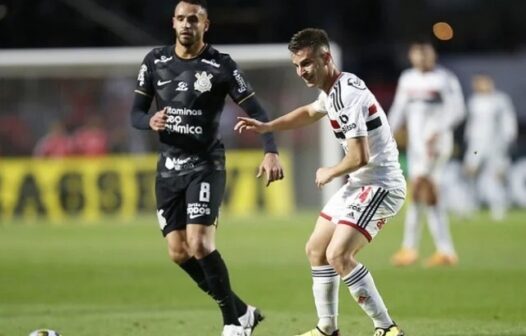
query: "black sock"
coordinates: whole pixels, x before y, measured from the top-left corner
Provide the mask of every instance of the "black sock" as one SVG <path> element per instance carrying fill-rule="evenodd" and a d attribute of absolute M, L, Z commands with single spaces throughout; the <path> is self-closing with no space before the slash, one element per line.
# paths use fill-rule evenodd
<path fill-rule="evenodd" d="M 207 282 L 202 268 L 198 261 L 193 256 L 191 258 L 179 265 L 197 284 L 202 290 L 213 298 L 213 294 L 209 291 L 209 287 Z M 243 301 L 232 291 L 233 298 L 235 303 L 237 312 L 239 317 L 245 314 L 248 308 L 247 304 Z"/>
<path fill-rule="evenodd" d="M 221 256 L 217 250 L 216 250 L 198 261 L 201 266 L 207 282 L 209 291 L 218 304 L 222 312 L 224 325 L 240 325 L 238 318 L 238 315 L 230 285 L 228 271 L 224 262 Z"/>

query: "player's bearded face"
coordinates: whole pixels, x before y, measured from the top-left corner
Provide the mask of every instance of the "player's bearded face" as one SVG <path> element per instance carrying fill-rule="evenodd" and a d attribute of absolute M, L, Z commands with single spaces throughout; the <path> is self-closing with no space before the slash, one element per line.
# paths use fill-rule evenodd
<path fill-rule="evenodd" d="M 202 40 L 204 33 L 208 28 L 208 21 L 206 12 L 202 7 L 183 2 L 181 2 L 176 6 L 173 22 L 173 27 L 176 33 L 177 42 L 182 45 L 188 47 Z"/>

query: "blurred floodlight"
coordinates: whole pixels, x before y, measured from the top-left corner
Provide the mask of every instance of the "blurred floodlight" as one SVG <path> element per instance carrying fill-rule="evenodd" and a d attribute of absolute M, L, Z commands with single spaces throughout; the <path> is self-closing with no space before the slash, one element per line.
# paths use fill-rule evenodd
<path fill-rule="evenodd" d="M 433 25 L 433 32 L 436 38 L 440 40 L 448 40 L 452 39 L 454 34 L 453 29 L 448 23 L 444 22 L 438 22 Z"/>

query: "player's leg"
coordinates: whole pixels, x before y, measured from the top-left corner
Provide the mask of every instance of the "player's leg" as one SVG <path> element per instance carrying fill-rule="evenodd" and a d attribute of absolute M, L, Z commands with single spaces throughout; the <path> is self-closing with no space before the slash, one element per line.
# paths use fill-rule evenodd
<path fill-rule="evenodd" d="M 441 265 L 455 265 L 458 261 L 451 236 L 449 226 L 449 222 L 446 210 L 442 205 L 439 198 L 439 192 L 437 184 L 431 177 L 426 177 L 422 179 L 422 187 L 423 199 L 427 206 L 426 210 L 427 214 L 428 226 L 436 247 L 436 251 L 431 257 L 426 260 L 426 266 L 431 267 Z"/>
<path fill-rule="evenodd" d="M 506 191 L 506 185 L 505 172 L 507 167 L 506 163 L 507 159 L 505 156 L 496 154 L 491 161 L 488 161 L 481 173 L 481 186 L 484 190 L 483 193 L 484 197 L 487 201 L 491 216 L 494 221 L 502 221 L 505 217 L 508 206 L 508 199 Z"/>
<path fill-rule="evenodd" d="M 238 319 L 240 315 L 237 308 L 235 296 L 231 289 L 229 275 L 227 267 L 215 244 L 215 235 L 219 209 L 225 189 L 225 172 L 218 170 L 209 170 L 193 173 L 192 179 L 186 191 L 187 216 L 186 220 L 188 224 L 186 230 L 188 247 L 191 253 L 197 260 L 203 271 L 209 292 L 218 304 L 223 316 L 223 322 L 225 326 L 224 333 L 231 329 L 239 329 L 244 332 Z"/>
<path fill-rule="evenodd" d="M 376 286 L 372 276 L 365 266 L 360 263 L 356 258 L 357 253 L 373 239 L 386 222 L 386 217 L 390 217 L 398 212 L 405 198 L 405 190 L 394 190 L 391 195 L 381 188 L 373 187 L 372 192 L 364 199 L 360 199 L 361 206 L 354 206 L 355 210 L 351 216 L 343 217 L 339 221 L 327 250 L 327 260 L 342 277 L 343 282 L 347 285 L 352 296 L 366 314 L 372 319 L 375 329 L 375 334 L 381 332 L 386 335 L 402 336 L 403 332 L 398 328 L 390 316 L 386 306 Z"/>
<path fill-rule="evenodd" d="M 317 330 L 311 332 L 321 332 L 327 335 L 338 335 L 338 330 L 337 320 L 338 314 L 338 298 L 340 278 L 326 259 L 326 250 L 335 229 L 335 224 L 330 221 L 330 216 L 323 213 L 318 218 L 314 229 L 306 245 L 306 254 L 311 265 L 312 283 L 312 288 L 314 300 L 318 317 Z"/>
<path fill-rule="evenodd" d="M 402 243 L 402 247 L 392 256 L 391 261 L 394 266 L 407 266 L 415 263 L 418 259 L 418 251 L 422 233 L 421 218 L 425 210 L 425 206 L 421 199 L 421 184 L 419 176 L 411 179 L 410 186 L 412 193 L 412 201 L 407 205 L 406 216 L 404 222 L 404 231 Z"/>

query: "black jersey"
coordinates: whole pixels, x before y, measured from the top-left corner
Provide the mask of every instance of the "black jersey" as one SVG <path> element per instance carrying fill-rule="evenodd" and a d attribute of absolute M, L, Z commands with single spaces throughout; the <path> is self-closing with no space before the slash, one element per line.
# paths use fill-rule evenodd
<path fill-rule="evenodd" d="M 147 54 L 140 68 L 137 80 L 136 93 L 148 96 L 155 100 L 158 110 L 165 108 L 168 116 L 166 129 L 159 133 L 161 145 L 161 156 L 158 167 L 160 171 L 188 171 L 205 164 L 213 164 L 217 167 L 224 167 L 224 148 L 218 132 L 220 117 L 227 93 L 238 104 L 254 94 L 252 89 L 235 63 L 228 54 L 222 54 L 208 44 L 197 57 L 190 59 L 181 59 L 175 53 L 175 46 L 171 45 L 154 49 Z"/>

